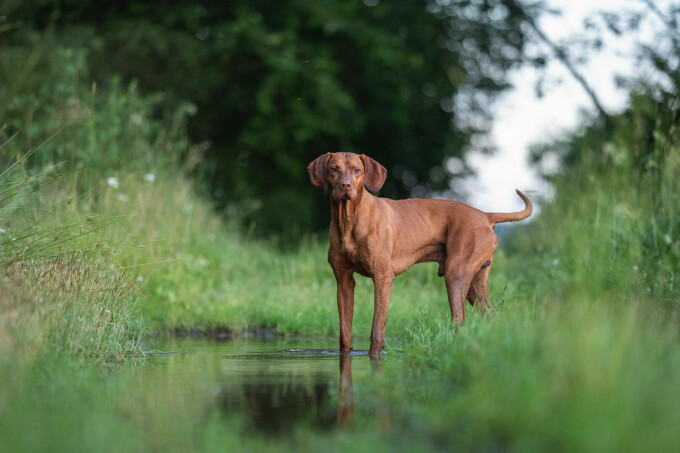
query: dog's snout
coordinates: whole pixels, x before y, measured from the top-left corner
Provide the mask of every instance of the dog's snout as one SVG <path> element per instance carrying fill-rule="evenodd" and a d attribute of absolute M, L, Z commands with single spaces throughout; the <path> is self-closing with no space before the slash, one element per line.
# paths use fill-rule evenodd
<path fill-rule="evenodd" d="M 350 190 L 351 186 L 351 183 L 342 181 L 339 184 L 339 188 L 342 190 Z"/>

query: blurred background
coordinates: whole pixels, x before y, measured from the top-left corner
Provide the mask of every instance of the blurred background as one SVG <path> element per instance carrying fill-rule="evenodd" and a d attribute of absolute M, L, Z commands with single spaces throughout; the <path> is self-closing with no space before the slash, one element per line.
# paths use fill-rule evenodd
<path fill-rule="evenodd" d="M 0 442 L 5 451 L 224 451 L 226 445 L 237 451 L 356 451 L 438 451 L 455 446 L 464 451 L 679 451 L 680 397 L 680 217 L 680 1 L 624 0 L 331 0 L 131 1 L 109 0 L 0 0 L 0 383 Z M 467 201 L 483 210 L 512 211 L 523 205 L 512 189 L 521 188 L 536 201 L 537 215 L 501 235 L 489 282 L 493 314 L 469 309 L 465 327 L 452 326 L 444 285 L 433 263 L 418 265 L 394 282 L 387 330 L 388 352 L 381 372 L 369 371 L 368 357 L 354 358 L 355 425 L 326 432 L 350 370 L 334 360 L 316 368 L 290 361 L 285 376 L 265 382 L 272 375 L 225 358 L 216 341 L 237 338 L 275 350 L 337 347 L 336 282 L 327 263 L 328 197 L 309 183 L 306 164 L 324 152 L 365 152 L 386 166 L 389 176 L 379 195 L 390 197 L 441 197 Z M 287 401 L 299 401 L 306 414 L 289 437 L 272 437 L 271 445 L 253 430 L 253 413 L 272 412 Z M 374 289 L 370 279 L 357 279 L 353 341 L 357 351 L 369 347 Z M 192 352 L 206 346 L 205 352 L 166 360 L 159 351 Z M 197 342 L 174 343 L 174 336 L 196 336 Z M 307 423 L 320 408 L 322 425 Z"/>
<path fill-rule="evenodd" d="M 639 0 L 589 2 L 496 0 L 356 1 L 174 1 L 170 2 L 6 0 L 0 6 L 0 131 L 3 141 L 19 130 L 26 149 L 62 128 L 67 135 L 79 113 L 83 86 L 95 93 L 134 88 L 144 98 L 152 120 L 172 119 L 189 144 L 177 156 L 218 210 L 256 234 L 291 239 L 328 227 L 327 201 L 308 184 L 305 165 L 321 153 L 346 151 L 369 154 L 388 168 L 388 179 L 380 195 L 390 197 L 438 197 L 463 199 L 485 210 L 511 210 L 521 205 L 511 190 L 516 187 L 546 196 L 551 186 L 540 176 L 566 170 L 574 155 L 554 143 L 571 131 L 593 124 L 611 129 L 610 117 L 630 107 L 630 92 L 652 85 L 653 102 L 663 102 L 676 92 L 678 53 L 677 5 L 672 2 Z M 125 154 L 100 147 L 84 154 L 47 143 L 44 159 L 111 163 Z M 643 165 L 647 158 L 644 150 L 633 157 Z M 146 122 L 146 116 L 133 114 L 129 121 Z"/>

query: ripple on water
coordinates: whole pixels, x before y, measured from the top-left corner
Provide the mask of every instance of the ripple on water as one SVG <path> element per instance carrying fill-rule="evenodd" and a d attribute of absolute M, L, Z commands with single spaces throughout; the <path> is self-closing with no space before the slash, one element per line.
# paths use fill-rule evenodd
<path fill-rule="evenodd" d="M 361 356 L 368 356 L 368 350 L 360 350 L 348 352 L 340 352 L 339 350 L 325 349 L 285 349 L 287 350 L 254 353 L 242 354 L 236 354 L 224 356 L 224 358 L 230 359 L 249 360 L 288 360 L 295 359 L 299 360 L 325 358 L 335 358 L 342 355 Z"/>

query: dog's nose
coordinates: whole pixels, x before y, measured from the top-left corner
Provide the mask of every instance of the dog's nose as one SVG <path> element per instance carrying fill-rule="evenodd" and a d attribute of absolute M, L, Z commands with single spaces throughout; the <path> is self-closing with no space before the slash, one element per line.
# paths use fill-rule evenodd
<path fill-rule="evenodd" d="M 349 190 L 351 188 L 351 184 L 347 182 L 341 182 L 339 185 L 341 190 Z"/>

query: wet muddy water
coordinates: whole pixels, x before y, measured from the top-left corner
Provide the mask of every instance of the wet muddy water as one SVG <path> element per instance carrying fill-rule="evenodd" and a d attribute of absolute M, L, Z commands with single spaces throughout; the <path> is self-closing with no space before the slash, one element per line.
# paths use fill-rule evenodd
<path fill-rule="evenodd" d="M 140 367 L 132 371 L 136 384 L 146 400 L 161 410 L 178 411 L 195 414 L 199 417 L 218 411 L 225 415 L 239 417 L 245 429 L 277 436 L 289 432 L 300 424 L 316 429 L 329 429 L 350 420 L 354 411 L 352 381 L 364 378 L 373 372 L 366 351 L 358 351 L 348 355 L 338 353 L 333 344 L 322 341 L 234 340 L 223 342 L 189 339 L 171 339 L 148 345 L 156 353 Z"/>

